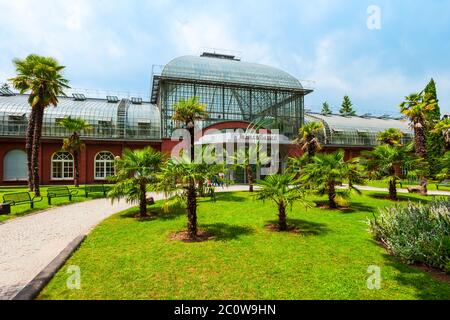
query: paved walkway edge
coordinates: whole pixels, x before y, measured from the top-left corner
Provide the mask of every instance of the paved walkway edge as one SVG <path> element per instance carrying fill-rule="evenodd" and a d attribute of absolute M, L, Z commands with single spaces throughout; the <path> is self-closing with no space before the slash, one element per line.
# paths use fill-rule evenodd
<path fill-rule="evenodd" d="M 63 266 L 66 262 L 72 255 L 81 245 L 85 239 L 86 239 L 87 235 L 81 235 L 72 241 L 52 262 L 39 273 L 36 277 L 23 288 L 12 300 L 34 300 L 55 275 Z"/>

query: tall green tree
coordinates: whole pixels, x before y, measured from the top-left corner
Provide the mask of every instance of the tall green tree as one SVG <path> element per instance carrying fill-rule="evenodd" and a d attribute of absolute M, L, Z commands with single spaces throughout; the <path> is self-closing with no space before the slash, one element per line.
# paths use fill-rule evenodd
<path fill-rule="evenodd" d="M 187 226 L 189 239 L 195 241 L 198 237 L 198 224 L 197 217 L 198 197 L 200 185 L 207 179 L 224 171 L 223 165 L 217 164 L 206 165 L 202 163 L 191 162 L 190 158 L 186 154 L 178 159 L 170 159 L 162 171 L 161 177 L 158 190 L 165 192 L 170 199 L 168 203 L 184 204 L 186 207 L 188 222 Z"/>
<path fill-rule="evenodd" d="M 445 143 L 445 149 L 446 151 L 450 151 L 450 118 L 446 118 L 436 124 L 433 130 L 434 134 L 439 134 L 443 136 Z"/>
<path fill-rule="evenodd" d="M 450 152 L 447 152 L 440 160 L 439 165 L 440 171 L 437 177 L 438 177 L 441 181 L 444 180 L 450 179 Z"/>
<path fill-rule="evenodd" d="M 279 174 L 266 177 L 266 179 L 258 183 L 260 188 L 256 193 L 256 199 L 264 201 L 269 200 L 273 201 L 278 206 L 278 219 L 279 231 L 283 232 L 288 230 L 286 210 L 290 207 L 292 211 L 292 205 L 296 202 L 300 202 L 307 207 L 311 205 L 309 203 L 306 199 L 306 193 L 294 173 L 286 173 L 279 175 Z"/>
<path fill-rule="evenodd" d="M 359 167 L 357 158 L 347 161 L 344 158 L 345 154 L 343 150 L 340 150 L 335 153 L 327 154 L 319 154 L 314 157 L 312 162 L 306 165 L 303 169 L 301 179 L 305 184 L 318 191 L 322 195 L 328 195 L 329 208 L 335 209 L 338 207 L 337 190 L 337 186 L 348 183 L 349 190 L 359 191 L 355 186 L 364 182 L 362 171 Z"/>
<path fill-rule="evenodd" d="M 324 124 L 320 122 L 308 122 L 301 127 L 299 131 L 299 135 L 295 142 L 297 143 L 302 150 L 307 153 L 310 159 L 314 157 L 318 151 L 320 151 L 322 148 L 319 138 L 319 134 L 324 130 Z"/>
<path fill-rule="evenodd" d="M 435 133 L 434 130 L 435 125 L 441 120 L 441 114 L 439 105 L 439 101 L 437 96 L 436 83 L 432 78 L 424 90 L 424 100 L 429 101 L 435 101 L 435 106 L 434 110 L 430 110 L 427 114 L 426 140 L 427 158 L 428 164 L 438 163 L 440 159 L 445 153 L 444 146 L 445 145 L 444 138 L 441 133 Z M 430 166 L 431 174 L 434 175 L 438 173 L 437 167 L 432 165 Z"/>
<path fill-rule="evenodd" d="M 413 168 L 418 164 L 417 158 L 413 156 L 413 143 L 406 146 L 385 144 L 378 146 L 373 151 L 363 151 L 361 159 L 361 163 L 366 170 L 370 179 L 376 180 L 381 179 L 388 179 L 389 195 L 391 200 L 396 201 L 398 200 L 397 189 L 397 184 L 401 176 L 401 168 L 406 166 Z"/>
<path fill-rule="evenodd" d="M 430 98 L 430 96 L 425 95 L 423 93 L 414 93 L 406 97 L 404 102 L 400 106 L 401 113 L 409 119 L 410 124 L 414 131 L 414 143 L 416 155 L 422 159 L 427 160 L 426 135 L 428 124 L 428 114 L 436 109 L 436 100 Z M 423 173 L 420 178 L 420 184 L 422 188 L 422 194 L 427 195 L 427 187 L 428 183 L 427 172 Z"/>
<path fill-rule="evenodd" d="M 75 170 L 74 179 L 74 183 L 75 187 L 79 187 L 79 159 L 81 151 L 85 148 L 85 143 L 81 140 L 80 134 L 84 131 L 90 130 L 93 127 L 85 120 L 80 118 L 76 118 L 66 117 L 59 122 L 59 124 L 72 133 L 71 134 L 70 137 L 64 139 L 63 144 L 63 150 L 72 154 L 74 158 L 74 172 Z"/>
<path fill-rule="evenodd" d="M 135 150 L 125 149 L 122 157 L 115 162 L 116 172 L 114 176 L 108 179 L 113 183 L 112 189 L 108 193 L 108 197 L 114 201 L 124 199 L 129 203 L 139 203 L 139 218 L 145 218 L 147 215 L 147 201 L 146 192 L 149 190 L 156 190 L 158 179 L 158 175 L 161 171 L 161 169 L 165 162 L 165 156 L 161 153 L 149 147 L 141 150 Z"/>
<path fill-rule="evenodd" d="M 41 56 L 32 54 L 23 59 L 14 59 L 13 63 L 16 69 L 16 77 L 9 79 L 13 86 L 23 94 L 27 92 L 30 93 L 28 101 L 32 108 L 31 114 L 29 118 L 28 126 L 26 136 L 26 146 L 28 170 L 28 184 L 30 191 L 34 191 L 36 196 L 40 196 L 39 156 L 43 120 L 45 108 L 51 105 L 57 106 L 59 96 L 64 96 L 64 89 L 67 89 L 69 81 L 63 77 L 63 71 L 65 67 L 60 65 L 54 58 Z"/>
<path fill-rule="evenodd" d="M 188 99 L 182 99 L 173 105 L 173 110 L 174 108 L 173 120 L 183 123 L 185 127 L 189 132 L 191 141 L 190 142 L 190 150 L 191 162 L 195 161 L 195 125 L 197 121 L 200 121 L 208 117 L 208 113 L 206 111 L 207 106 L 200 103 L 198 97 L 192 97 Z"/>
<path fill-rule="evenodd" d="M 383 131 L 385 132 L 380 132 L 377 136 L 377 140 L 383 144 L 386 144 L 392 146 L 400 146 L 402 140 L 404 136 L 403 132 L 399 129 L 394 128 L 390 128 L 390 129 Z"/>
<path fill-rule="evenodd" d="M 327 116 L 332 114 L 332 111 L 329 104 L 327 103 L 329 102 L 324 102 L 322 106 L 321 114 Z"/>
<path fill-rule="evenodd" d="M 340 114 L 344 116 L 356 116 L 356 112 L 353 108 L 353 105 L 349 97 L 348 95 L 344 96 L 342 105 L 340 110 Z"/>

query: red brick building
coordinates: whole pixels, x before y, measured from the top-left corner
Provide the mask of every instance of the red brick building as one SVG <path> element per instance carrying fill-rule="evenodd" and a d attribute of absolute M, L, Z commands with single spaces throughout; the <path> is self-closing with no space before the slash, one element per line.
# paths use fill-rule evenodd
<path fill-rule="evenodd" d="M 344 148 L 348 157 L 357 156 L 362 149 L 372 148 L 377 143 L 375 138 L 377 133 L 392 127 L 398 128 L 410 135 L 408 125 L 402 121 L 385 117 L 343 117 L 334 115 L 304 114 L 304 97 L 313 92 L 294 77 L 281 70 L 267 66 L 244 62 L 234 56 L 205 53 L 199 57 L 189 56 L 176 58 L 163 67 L 161 72 L 154 73 L 150 98 L 147 102 L 140 98 L 112 96 L 92 98 L 77 92 L 70 97 L 60 97 L 58 107 L 48 107 L 45 112 L 40 159 L 40 174 L 42 184 L 71 184 L 73 180 L 73 155 L 61 151 L 63 138 L 71 135 L 58 122 L 66 117 L 81 118 L 90 123 L 93 129 L 82 133 L 82 138 L 86 145 L 80 156 L 80 184 L 104 183 L 107 177 L 114 173 L 114 158 L 121 155 L 125 148 L 135 149 L 149 146 L 169 154 L 180 141 L 172 141 L 172 133 L 183 125 L 172 120 L 173 104 L 184 98 L 199 97 L 201 103 L 207 105 L 208 118 L 198 124 L 199 128 L 219 130 L 257 128 L 262 134 L 275 130 L 292 141 L 305 121 L 322 121 L 326 128 L 321 136 L 326 152 Z M 28 97 L 3 90 L 0 94 L 0 185 L 24 184 L 27 179 L 25 145 L 25 133 L 31 108 L 28 103 Z M 293 143 L 284 147 L 284 157 L 297 155 L 301 152 Z M 245 172 L 232 176 L 239 182 L 245 182 Z"/>

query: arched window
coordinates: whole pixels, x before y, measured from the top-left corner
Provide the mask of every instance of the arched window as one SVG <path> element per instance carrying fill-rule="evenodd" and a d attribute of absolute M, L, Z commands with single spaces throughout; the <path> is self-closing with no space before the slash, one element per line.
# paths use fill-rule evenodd
<path fill-rule="evenodd" d="M 16 149 L 8 152 L 4 158 L 4 167 L 3 171 L 4 181 L 27 181 L 27 156 L 25 151 Z"/>
<path fill-rule="evenodd" d="M 115 159 L 114 155 L 110 152 L 104 151 L 106 152 L 101 152 L 96 155 L 95 160 L 95 171 L 94 175 L 96 180 L 104 180 L 109 177 L 114 175 L 115 173 L 115 167 L 114 165 Z"/>
<path fill-rule="evenodd" d="M 72 154 L 67 152 L 58 152 L 53 155 L 52 160 L 52 180 L 72 180 L 74 177 L 74 159 Z"/>

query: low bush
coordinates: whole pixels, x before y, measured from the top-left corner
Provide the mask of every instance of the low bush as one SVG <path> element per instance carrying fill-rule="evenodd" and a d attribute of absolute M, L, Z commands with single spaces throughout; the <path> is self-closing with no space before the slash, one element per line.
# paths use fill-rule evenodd
<path fill-rule="evenodd" d="M 434 201 L 428 205 L 418 204 L 410 204 L 406 206 L 399 205 L 391 208 L 380 210 L 379 215 L 369 222 L 372 232 L 378 241 L 382 242 L 392 254 L 398 257 L 407 263 L 411 264 L 418 263 L 423 263 L 429 266 L 439 268 L 450 274 L 450 199 L 440 199 Z"/>

